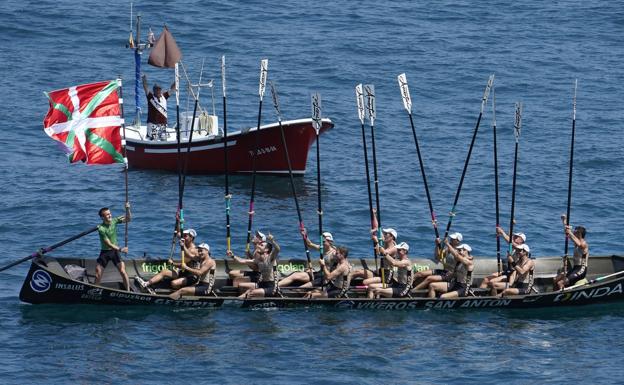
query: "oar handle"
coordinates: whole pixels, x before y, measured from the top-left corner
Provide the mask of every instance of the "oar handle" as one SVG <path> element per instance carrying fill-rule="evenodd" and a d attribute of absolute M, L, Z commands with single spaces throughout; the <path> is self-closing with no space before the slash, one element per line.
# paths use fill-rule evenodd
<path fill-rule="evenodd" d="M 42 248 L 28 256 L 21 259 L 13 262 L 0 268 L 0 272 L 39 256 L 40 256 L 55 249 L 75 240 L 93 232 L 97 230 L 99 226 L 94 226 L 96 227 L 91 228 L 76 235 L 54 244 L 46 248 Z"/>

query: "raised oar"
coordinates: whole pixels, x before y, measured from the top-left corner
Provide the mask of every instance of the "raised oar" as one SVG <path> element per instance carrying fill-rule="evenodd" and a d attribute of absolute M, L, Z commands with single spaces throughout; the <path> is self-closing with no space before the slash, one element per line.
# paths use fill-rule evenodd
<path fill-rule="evenodd" d="M 383 247 L 383 238 L 381 232 L 382 225 L 381 222 L 380 210 L 379 183 L 377 167 L 376 152 L 374 129 L 374 125 L 376 117 L 376 100 L 374 86 L 370 85 L 366 85 L 364 88 L 367 98 L 367 109 L 370 123 L 371 135 L 371 143 L 373 158 L 373 170 L 375 194 L 378 236 L 379 244 Z M 383 288 L 385 288 L 385 281 L 384 260 L 382 257 L 381 262 L 381 277 Z"/>
<path fill-rule="evenodd" d="M 228 157 L 227 130 L 226 96 L 226 87 L 225 64 L 225 56 L 222 56 L 221 70 L 222 80 L 223 104 L 223 116 L 224 148 L 225 185 L 225 196 L 226 228 L 226 241 L 227 251 L 231 251 L 230 215 L 231 195 L 229 192 L 229 180 Z"/>
<path fill-rule="evenodd" d="M 519 141 L 521 130 L 522 103 L 520 102 L 515 104 L 515 121 L 514 125 L 515 145 L 514 157 L 513 176 L 512 186 L 511 209 L 510 219 L 509 236 L 509 247 L 508 251 L 511 255 L 513 251 L 513 234 L 515 219 L 514 221 L 515 209 L 515 201 L 516 185 L 517 169 L 518 157 L 519 145 Z"/>
<path fill-rule="evenodd" d="M 564 225 L 568 226 L 570 222 L 571 203 L 572 191 L 573 165 L 575 135 L 576 107 L 577 80 L 575 80 L 574 88 L 573 109 L 573 113 L 572 130 L 570 151 L 569 170 L 568 187 L 567 202 L 566 217 Z M 563 264 L 564 274 L 567 274 L 567 262 L 569 243 L 569 238 L 566 231 L 564 253 L 563 260 Z"/>
<path fill-rule="evenodd" d="M 491 88 L 494 80 L 494 75 L 491 75 L 486 86 L 482 99 L 481 109 L 476 123 L 471 142 L 462 173 L 455 196 L 452 208 L 449 214 L 449 220 L 446 227 L 443 241 L 447 238 L 454 218 L 456 214 L 456 208 L 459 198 L 463 183 L 469 163 L 481 120 L 483 115 L 484 110 L 489 94 Z"/>
<path fill-rule="evenodd" d="M 290 159 L 289 157 L 287 144 L 283 128 L 278 96 L 277 91 L 273 83 L 271 81 L 270 85 L 273 102 L 278 118 L 278 122 L 280 129 L 281 140 L 288 168 L 292 194 L 295 202 L 299 223 L 299 228 L 302 235 L 302 239 L 305 250 L 306 258 L 309 266 L 311 269 L 311 260 L 310 253 L 303 230 L 305 229 L 296 192 Z"/>
<path fill-rule="evenodd" d="M 495 89 L 496 88 L 492 87 L 492 107 L 493 119 L 492 123 L 493 133 L 493 147 L 494 165 L 495 187 L 495 200 L 496 222 L 497 229 L 500 225 L 499 195 L 498 163 L 497 158 L 497 133 L 496 120 L 495 97 Z M 501 272 L 501 267 L 500 238 L 497 231 L 496 240 L 497 266 L 499 276 Z"/>
<path fill-rule="evenodd" d="M 364 123 L 365 117 L 365 111 L 363 87 L 362 84 L 358 84 L 355 88 L 356 98 L 358 110 L 358 115 L 361 122 L 362 139 L 363 145 L 367 184 L 368 197 L 370 218 L 371 222 L 371 228 L 373 227 L 374 219 L 372 197 L 372 193 L 370 185 L 370 174 L 369 167 L 368 154 L 365 131 Z M 377 249 L 373 243 L 373 252 L 375 260 L 375 270 L 378 271 L 378 260 Z"/>
<path fill-rule="evenodd" d="M 324 256 L 323 241 L 323 214 L 322 205 L 321 182 L 320 155 L 320 131 L 322 127 L 321 104 L 321 96 L 317 93 L 311 94 L 312 118 L 312 123 L 316 133 L 316 147 L 317 169 L 317 193 L 318 207 L 317 211 L 319 223 L 319 256 L 322 260 Z M 321 270 L 321 276 L 322 274 L 322 268 Z"/>
<path fill-rule="evenodd" d="M 122 145 L 124 164 L 125 197 L 125 201 L 126 213 L 125 211 L 126 219 L 128 216 L 129 193 L 128 182 L 128 163 L 126 145 L 126 129 L 125 120 L 123 120 L 124 114 L 123 92 L 122 85 L 122 79 L 119 77 L 117 81 L 119 85 L 119 98 L 120 112 L 122 119 Z M 124 246 L 127 247 L 128 245 L 128 223 L 127 219 L 124 223 Z"/>
<path fill-rule="evenodd" d="M 397 77 L 403 101 L 404 107 L 408 113 L 419 162 L 429 208 L 436 240 L 439 238 L 439 234 L 436 217 L 433 207 L 423 161 L 412 115 L 412 104 L 408 84 L 405 72 Z"/>
<path fill-rule="evenodd" d="M 0 272 L 39 256 L 51 251 L 72 241 L 82 237 L 95 231 L 99 228 L 96 226 L 91 228 L 76 235 L 45 248 L 43 248 L 35 252 L 28 256 L 13 262 L 0 268 Z"/>
<path fill-rule="evenodd" d="M 261 120 L 261 116 L 264 93 L 265 93 L 266 84 L 268 68 L 268 59 L 261 59 L 259 87 L 259 107 L 256 134 L 256 141 L 254 151 L 252 157 L 252 181 L 249 211 L 249 216 L 247 233 L 246 244 L 246 252 L 249 253 L 250 247 L 254 209 L 255 188 L 256 176 L 256 160 L 259 144 L 259 135 Z"/>

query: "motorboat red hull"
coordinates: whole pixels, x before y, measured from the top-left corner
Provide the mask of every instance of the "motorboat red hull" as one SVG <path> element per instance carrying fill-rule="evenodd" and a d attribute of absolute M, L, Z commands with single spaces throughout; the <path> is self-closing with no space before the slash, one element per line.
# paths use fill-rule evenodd
<path fill-rule="evenodd" d="M 281 143 L 279 124 L 275 123 L 269 125 L 261 126 L 259 131 L 254 128 L 228 133 L 228 172 L 233 173 L 251 173 L 253 169 L 253 153 L 258 139 L 258 150 L 256 160 L 256 171 L 262 173 L 275 173 L 280 174 L 289 172 L 283 147 Z M 142 140 L 128 135 L 127 140 L 127 155 L 130 169 L 160 170 L 178 172 L 178 159 L 177 144 L 175 140 L 161 141 Z M 224 153 L 224 143 L 222 135 L 211 137 L 202 137 L 192 140 L 187 169 L 187 174 L 221 174 L 225 172 Z M 282 122 L 292 169 L 294 174 L 305 174 L 308 152 L 316 137 L 316 133 L 312 125 L 312 119 L 301 119 L 290 121 Z M 333 127 L 333 123 L 328 119 L 323 119 L 321 133 Z M 183 141 L 181 145 L 182 160 L 186 156 L 188 141 Z"/>

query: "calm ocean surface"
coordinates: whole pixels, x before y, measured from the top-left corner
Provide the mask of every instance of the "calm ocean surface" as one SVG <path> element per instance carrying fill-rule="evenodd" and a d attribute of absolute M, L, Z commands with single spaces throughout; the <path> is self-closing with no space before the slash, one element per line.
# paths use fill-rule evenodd
<path fill-rule="evenodd" d="M 269 79 L 277 82 L 284 119 L 309 117 L 309 92 L 321 92 L 324 113 L 336 126 L 321 138 L 325 227 L 357 257 L 369 255 L 367 197 L 354 86 L 361 82 L 377 86 L 376 134 L 383 225 L 397 228 L 401 240 L 411 243 L 411 255 L 430 255 L 433 233 L 408 118 L 403 108 L 395 76 L 407 72 L 418 133 L 435 210 L 441 227 L 445 227 L 489 75 L 495 73 L 501 190 L 502 223 L 508 225 L 512 175 L 514 102 L 524 102 L 516 201 L 517 228 L 527 233 L 534 256 L 560 255 L 564 246 L 559 216 L 565 210 L 574 79 L 578 79 L 577 132 L 571 222 L 586 225 L 592 254 L 622 254 L 620 213 L 624 180 L 623 124 L 624 120 L 624 3 L 575 1 L 475 2 L 470 1 L 314 2 L 159 1 L 134 3 L 143 16 L 143 36 L 150 25 L 157 35 L 166 22 L 180 46 L 194 80 L 205 57 L 204 78 L 214 78 L 220 90 L 220 55 L 226 55 L 228 64 L 228 125 L 231 130 L 256 125 L 259 60 L 269 58 Z M 443 312 L 323 311 L 316 310 L 250 311 L 228 308 L 212 311 L 83 306 L 33 306 L 20 303 L 17 297 L 28 263 L 0 273 L 0 383 L 9 383 L 299 383 L 511 383 L 621 383 L 621 363 L 624 358 L 624 305 L 613 305 L 564 310 Z M 4 264 L 98 224 L 97 210 L 104 205 L 121 214 L 123 203 L 123 175 L 118 167 L 71 166 L 41 128 L 48 104 L 42 92 L 122 75 L 125 83 L 126 120 L 133 119 L 133 55 L 124 47 L 129 31 L 129 1 L 4 1 L 0 3 L 0 66 L 4 128 L 0 137 L 0 196 L 0 264 Z M 496 255 L 491 115 L 489 105 L 479 132 L 453 224 L 480 257 Z M 133 170 L 129 176 L 134 219 L 130 226 L 130 256 L 167 254 L 177 201 L 177 175 Z M 219 257 L 225 250 L 223 176 L 189 176 L 184 199 L 187 222 Z M 257 184 L 255 223 L 281 241 L 284 256 L 302 256 L 295 209 L 286 178 L 260 176 Z M 249 177 L 233 177 L 230 190 L 233 197 L 233 247 L 243 250 L 250 185 Z M 304 217 L 312 233 L 316 231 L 316 157 L 311 150 L 306 177 L 295 180 Z M 52 254 L 96 256 L 99 246 L 97 236 L 90 235 Z M 143 67 L 151 81 L 169 84 L 174 71 Z M 271 106 L 265 103 L 263 124 L 277 120 Z M 218 91 L 217 111 L 222 110 Z"/>

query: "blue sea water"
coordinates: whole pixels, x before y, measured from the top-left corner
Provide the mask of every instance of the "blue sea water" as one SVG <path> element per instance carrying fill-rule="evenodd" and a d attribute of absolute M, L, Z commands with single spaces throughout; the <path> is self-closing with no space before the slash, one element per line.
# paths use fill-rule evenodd
<path fill-rule="evenodd" d="M 177 40 L 191 76 L 196 79 L 205 58 L 204 78 L 213 78 L 220 90 L 220 56 L 226 54 L 228 67 L 228 125 L 231 129 L 255 126 L 258 102 L 257 91 L 260 58 L 269 58 L 269 79 L 277 83 L 285 120 L 310 116 L 309 93 L 317 90 L 323 97 L 323 115 L 332 118 L 336 127 L 321 137 L 325 228 L 356 257 L 371 254 L 367 228 L 368 208 L 360 130 L 354 95 L 357 83 L 375 84 L 377 94 L 376 128 L 382 224 L 398 229 L 400 239 L 411 244 L 411 255 L 430 255 L 433 233 L 408 118 L 402 106 L 396 76 L 405 71 L 410 85 L 416 125 L 431 192 L 441 228 L 446 224 L 477 117 L 487 77 L 495 73 L 502 221 L 509 224 L 514 134 L 514 102 L 524 102 L 516 198 L 516 227 L 526 233 L 534 256 L 560 255 L 564 246 L 559 215 L 565 211 L 574 81 L 578 82 L 572 223 L 586 225 L 592 254 L 622 254 L 620 209 L 624 180 L 623 119 L 624 3 L 575 1 L 475 2 L 470 1 L 318 2 L 163 1 L 135 2 L 135 10 L 143 15 L 143 36 L 149 26 L 158 34 L 166 23 Z M 250 311 L 228 308 L 212 311 L 82 306 L 33 306 L 20 303 L 17 295 L 28 266 L 24 264 L 0 274 L 0 378 L 2 383 L 169 383 L 173 382 L 228 383 L 561 383 L 565 382 L 618 383 L 624 351 L 620 336 L 624 321 L 624 306 L 614 305 L 565 310 L 445 312 L 320 311 L 316 310 Z M 0 263 L 4 264 L 91 227 L 99 221 L 97 210 L 104 205 L 121 214 L 123 203 L 123 175 L 118 167 L 71 166 L 43 131 L 41 123 L 48 107 L 43 92 L 121 75 L 125 82 L 126 120 L 133 119 L 133 55 L 124 46 L 130 30 L 129 1 L 3 1 L 0 5 L 0 66 L 4 128 L 1 137 Z M 453 224 L 480 257 L 495 256 L 491 110 L 488 105 L 480 127 Z M 134 219 L 130 226 L 130 256 L 167 254 L 177 201 L 177 175 L 131 170 L 129 180 Z M 285 256 L 302 255 L 294 204 L 286 178 L 260 176 L 257 181 L 255 224 L 279 238 Z M 184 200 L 187 223 L 221 256 L 225 250 L 223 176 L 188 176 Z M 250 178 L 231 177 L 233 245 L 239 252 L 244 246 Z M 304 218 L 313 233 L 316 229 L 316 156 L 311 150 L 307 175 L 295 181 Z M 59 249 L 52 255 L 96 255 L 99 245 L 93 234 Z M 149 79 L 168 85 L 174 74 L 145 66 Z M 277 120 L 269 103 L 264 103 L 263 124 Z M 217 91 L 217 111 L 222 109 Z"/>

